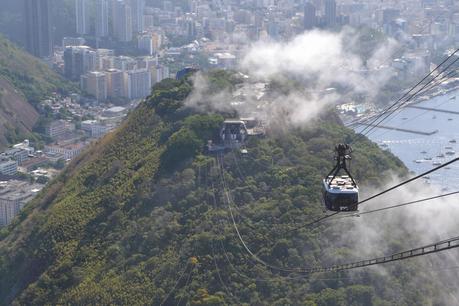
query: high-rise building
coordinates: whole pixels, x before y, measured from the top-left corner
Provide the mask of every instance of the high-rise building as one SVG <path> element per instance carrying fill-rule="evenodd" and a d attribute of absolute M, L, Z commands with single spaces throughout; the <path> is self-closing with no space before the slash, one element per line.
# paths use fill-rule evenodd
<path fill-rule="evenodd" d="M 76 23 L 76 33 L 82 35 L 89 34 L 90 25 L 89 20 L 88 5 L 87 0 L 75 0 Z"/>
<path fill-rule="evenodd" d="M 120 70 L 116 69 L 108 69 L 107 71 L 106 69 L 107 81 L 107 95 L 110 97 L 121 97 L 125 96 L 124 85 L 124 72 Z"/>
<path fill-rule="evenodd" d="M 0 188 L 1 192 L 0 197 L 0 227 L 8 225 L 20 211 L 24 206 L 28 202 L 35 197 L 35 196 L 41 189 L 43 185 L 35 184 L 30 184 L 27 182 L 22 182 L 15 180 L 6 181 L 0 182 Z"/>
<path fill-rule="evenodd" d="M 93 50 L 87 46 L 70 46 L 65 48 L 64 53 L 64 73 L 66 77 L 75 81 L 80 80 L 80 76 L 88 71 L 92 71 L 96 70 L 97 66 L 97 53 Z"/>
<path fill-rule="evenodd" d="M 336 14 L 336 1 L 334 0 L 325 0 L 325 23 L 326 27 L 334 27 L 336 24 L 337 15 Z"/>
<path fill-rule="evenodd" d="M 146 69 L 139 69 L 137 70 L 133 70 L 125 72 L 125 81 L 126 97 L 130 99 L 137 99 L 144 98 L 150 94 L 152 82 L 151 81 L 151 73 Z"/>
<path fill-rule="evenodd" d="M 102 49 L 100 48 L 95 50 L 96 54 L 96 70 L 103 70 L 111 68 L 111 63 L 112 59 L 115 55 L 114 50 L 108 49 Z"/>
<path fill-rule="evenodd" d="M 137 64 L 137 61 L 131 57 L 125 56 L 116 56 L 118 57 L 114 57 L 113 64 L 114 68 L 124 71 L 137 69 L 136 68 Z"/>
<path fill-rule="evenodd" d="M 195 39 L 197 33 L 195 21 L 191 18 L 187 18 L 184 25 L 185 27 L 186 37 L 187 35 L 188 39 Z"/>
<path fill-rule="evenodd" d="M 51 25 L 48 0 L 25 0 L 25 4 L 26 36 L 26 48 L 28 52 L 38 57 L 50 57 L 53 53 L 53 46 L 51 32 Z"/>
<path fill-rule="evenodd" d="M 116 0 L 113 4 L 113 21 L 114 35 L 119 41 L 126 42 L 132 41 L 133 37 L 132 22 L 132 14 L 131 8 L 128 4 L 121 0 Z"/>
<path fill-rule="evenodd" d="M 95 97 L 99 101 L 105 101 L 107 98 L 107 77 L 105 73 L 97 71 L 93 71 L 81 76 L 81 89 L 87 93 Z"/>
<path fill-rule="evenodd" d="M 131 9 L 132 31 L 136 33 L 144 31 L 144 22 L 145 4 L 145 0 L 129 0 L 128 3 L 130 5 Z"/>
<path fill-rule="evenodd" d="M 108 0 L 97 0 L 96 5 L 96 18 L 95 23 L 96 37 L 104 37 L 108 36 L 108 23 L 109 25 L 108 15 L 109 9 L 108 4 Z"/>
<path fill-rule="evenodd" d="M 157 51 L 161 48 L 162 44 L 163 37 L 162 36 L 160 33 L 153 32 L 151 35 L 152 35 L 153 43 L 153 49 Z"/>
<path fill-rule="evenodd" d="M 316 27 L 317 26 L 316 7 L 311 2 L 307 1 L 304 6 L 304 29 L 306 30 L 310 30 Z"/>
<path fill-rule="evenodd" d="M 150 68 L 152 77 L 152 84 L 154 84 L 161 81 L 166 78 L 168 78 L 170 77 L 169 68 L 166 66 L 156 63 L 156 66 Z"/>
<path fill-rule="evenodd" d="M 153 48 L 153 38 L 151 34 L 147 33 L 143 33 L 143 34 L 138 35 L 138 40 L 137 38 L 138 44 L 138 49 L 144 51 L 149 55 L 153 55 L 154 51 L 155 51 Z"/>

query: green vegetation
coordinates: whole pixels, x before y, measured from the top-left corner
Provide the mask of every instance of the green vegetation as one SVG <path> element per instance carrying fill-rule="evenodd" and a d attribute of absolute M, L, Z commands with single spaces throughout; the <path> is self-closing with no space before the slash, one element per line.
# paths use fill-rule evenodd
<path fill-rule="evenodd" d="M 183 107 L 183 99 L 192 91 L 190 80 L 166 80 L 154 86 L 152 95 L 133 112 L 121 128 L 105 137 L 69 165 L 62 175 L 53 182 L 29 205 L 9 228 L 1 232 L 0 253 L 0 300 L 6 305 L 53 305 L 57 304 L 90 305 L 177 305 L 417 305 L 437 303 L 434 286 L 419 285 L 426 281 L 415 268 L 415 260 L 409 264 L 388 266 L 388 274 L 380 274 L 370 270 L 361 271 L 355 279 L 348 273 L 312 275 L 308 278 L 290 279 L 251 261 L 241 247 L 228 220 L 228 209 L 223 196 L 219 171 L 214 157 L 203 154 L 204 144 L 213 137 L 223 118 L 220 114 L 198 114 Z M 241 233 L 260 258 L 276 265 L 315 266 L 350 260 L 348 245 L 333 246 L 334 234 L 324 225 L 285 234 L 296 222 L 301 224 L 322 215 L 320 179 L 333 166 L 332 149 L 335 143 L 354 137 L 353 132 L 344 128 L 333 113 L 328 113 L 312 128 L 292 130 L 289 134 L 271 133 L 263 138 L 253 138 L 248 142 L 249 157 L 245 159 L 233 151 L 224 156 L 224 178 L 232 192 Z M 392 170 L 404 175 L 406 171 L 399 160 L 366 140 L 354 145 L 355 157 L 352 168 L 361 184 L 377 183 L 381 171 Z M 233 83 L 230 73 L 214 72 L 210 78 L 215 87 Z"/>
<path fill-rule="evenodd" d="M 6 78 L 18 89 L 25 95 L 27 99 L 32 105 L 36 106 L 41 100 L 54 91 L 62 93 L 66 93 L 77 90 L 76 86 L 70 83 L 56 73 L 45 64 L 17 47 L 5 38 L 0 35 L 0 75 Z"/>

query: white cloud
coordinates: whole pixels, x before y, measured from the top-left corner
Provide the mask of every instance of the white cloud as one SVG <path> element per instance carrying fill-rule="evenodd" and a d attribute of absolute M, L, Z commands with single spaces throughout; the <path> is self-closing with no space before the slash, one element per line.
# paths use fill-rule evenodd
<path fill-rule="evenodd" d="M 278 93 L 265 98 L 261 101 L 247 94 L 236 108 L 240 112 L 261 112 L 260 116 L 275 120 L 280 113 L 287 115 L 286 122 L 298 126 L 311 123 L 311 119 L 316 118 L 326 107 L 342 102 L 348 102 L 354 94 L 363 94 L 370 99 L 376 96 L 380 89 L 392 74 L 391 69 L 384 68 L 383 63 L 390 62 L 390 58 L 397 45 L 391 40 L 381 45 L 365 64 L 351 48 L 358 34 L 348 29 L 338 33 L 317 30 L 306 32 L 286 42 L 259 41 L 249 45 L 240 63 L 239 70 L 251 76 L 246 85 L 250 88 L 253 82 L 269 82 L 273 80 L 294 80 L 303 86 L 285 94 Z M 206 111 L 210 109 L 227 110 L 234 106 L 234 97 L 228 92 L 220 92 L 209 96 L 207 80 L 199 73 L 195 78 L 195 89 L 187 102 L 188 106 L 199 107 Z M 331 87 L 338 87 L 332 94 L 325 90 Z"/>

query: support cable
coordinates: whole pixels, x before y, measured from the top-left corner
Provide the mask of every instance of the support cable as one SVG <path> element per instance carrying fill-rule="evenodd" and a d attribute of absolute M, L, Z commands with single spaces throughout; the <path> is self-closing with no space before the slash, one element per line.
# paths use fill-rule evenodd
<path fill-rule="evenodd" d="M 402 186 L 425 176 L 447 166 L 458 161 L 459 157 L 457 157 L 444 164 L 423 173 L 409 179 L 393 186 L 380 192 L 361 201 L 349 207 L 351 211 L 355 207 L 365 203 L 378 197 L 389 192 Z M 342 211 L 337 211 L 333 213 L 322 217 L 321 217 L 301 226 L 292 229 L 286 232 L 286 234 L 296 231 L 302 228 L 307 227 L 319 223 L 340 213 Z"/>
<path fill-rule="evenodd" d="M 252 251 L 245 242 L 237 226 L 233 212 L 231 202 L 232 202 L 225 182 L 223 168 L 220 159 L 220 153 L 217 157 L 220 172 L 220 176 L 224 190 L 225 197 L 227 201 L 232 223 L 240 242 L 248 254 L 257 262 L 271 269 L 283 272 L 292 273 L 299 273 L 306 274 L 328 272 L 335 272 L 386 263 L 434 253 L 459 247 L 459 237 L 455 237 L 431 244 L 386 256 L 367 260 L 360 261 L 315 268 L 304 268 L 300 267 L 294 268 L 281 267 L 270 264 L 260 258 L 254 253 Z M 383 192 L 379 193 L 379 195 L 396 188 L 397 187 L 416 179 L 414 178 L 397 185 Z M 459 159 L 458 157 L 457 159 L 450 161 L 450 163 Z M 376 195 L 367 199 L 376 197 Z"/>
<path fill-rule="evenodd" d="M 457 62 L 459 61 L 459 57 L 456 58 L 456 59 L 445 68 L 441 71 L 440 71 L 438 75 L 425 84 L 418 90 L 400 104 L 398 105 L 399 102 L 397 102 L 390 107 L 395 106 L 395 109 L 390 110 L 388 109 L 381 114 L 377 119 L 365 127 L 364 130 L 369 127 L 369 130 L 368 130 L 364 133 L 361 132 L 360 135 L 365 136 L 366 136 L 372 131 L 380 124 L 389 117 L 395 112 L 405 105 L 411 100 L 420 92 L 424 89 L 444 72 Z M 455 53 L 451 54 L 447 59 L 451 58 Z M 440 67 L 440 65 L 436 67 L 436 69 Z M 459 49 L 458 48 L 455 52 L 459 51 Z M 379 119 L 379 122 L 375 122 L 378 121 Z"/>
<path fill-rule="evenodd" d="M 422 79 L 412 87 L 409 91 L 402 95 L 402 97 L 388 107 L 373 120 L 369 124 L 368 126 L 363 129 L 359 134 L 365 136 L 366 132 L 365 132 L 367 128 L 373 125 L 383 116 L 393 108 L 395 107 L 413 91 L 427 79 L 435 73 L 442 66 L 458 52 L 459 52 L 459 48 L 458 48 L 444 60 Z M 412 98 L 438 77 L 439 75 L 447 69 L 459 59 L 459 58 L 452 62 L 447 68 L 442 71 L 436 76 L 425 84 L 422 88 L 404 102 L 405 103 Z M 379 125 L 385 118 L 384 119 L 375 125 Z"/>
<path fill-rule="evenodd" d="M 459 194 L 459 191 L 454 191 L 456 192 L 452 192 L 448 193 L 421 199 L 408 202 L 404 203 L 377 209 L 358 213 L 354 213 L 350 215 L 347 215 L 331 219 L 330 221 L 333 220 L 337 220 L 352 217 L 360 217 L 360 216 L 383 211 L 387 210 L 401 207 L 419 203 L 432 200 L 446 197 L 454 195 Z"/>
<path fill-rule="evenodd" d="M 456 69 L 449 72 L 444 76 L 417 94 L 415 95 L 417 96 L 422 95 L 426 93 L 435 87 L 448 80 L 453 78 L 454 77 L 458 74 L 458 70 Z M 363 120 L 358 118 L 349 122 L 345 123 L 345 126 L 348 127 L 362 125 L 366 125 L 368 121 L 374 118 L 380 114 L 378 114 L 373 117 L 368 118 L 364 119 Z M 402 107 L 403 109 L 407 106 L 405 105 L 406 106 Z"/>
<path fill-rule="evenodd" d="M 169 292 L 164 299 L 160 304 L 160 306 L 164 305 L 166 303 L 170 296 L 175 290 L 178 286 L 183 277 L 184 276 L 187 269 L 190 264 L 189 260 L 187 263 L 187 264 L 181 273 L 175 284 Z"/>

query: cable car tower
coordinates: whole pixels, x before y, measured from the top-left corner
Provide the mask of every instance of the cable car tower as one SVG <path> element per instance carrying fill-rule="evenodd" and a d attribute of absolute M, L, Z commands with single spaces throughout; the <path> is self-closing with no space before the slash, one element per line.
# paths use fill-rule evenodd
<path fill-rule="evenodd" d="M 339 144 L 335 146 L 336 155 L 335 160 L 337 161 L 335 166 L 323 180 L 323 196 L 326 209 L 332 211 L 356 211 L 358 208 L 358 187 L 348 168 L 347 163 L 351 158 L 352 148 L 347 144 Z M 342 169 L 347 175 L 338 175 Z"/>

